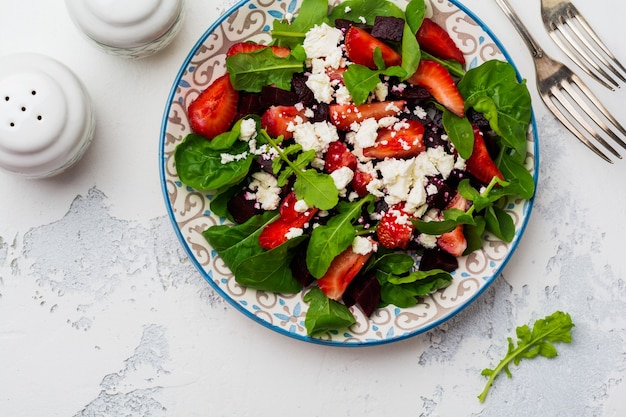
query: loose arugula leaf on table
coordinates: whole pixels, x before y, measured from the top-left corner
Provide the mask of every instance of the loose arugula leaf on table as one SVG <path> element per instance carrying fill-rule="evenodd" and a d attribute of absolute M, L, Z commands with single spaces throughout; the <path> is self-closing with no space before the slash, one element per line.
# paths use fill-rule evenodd
<path fill-rule="evenodd" d="M 532 111 L 530 94 L 524 81 L 518 83 L 516 71 L 511 64 L 497 60 L 491 60 L 483 63 L 478 67 L 468 70 L 458 84 L 458 88 L 465 100 L 465 108 L 473 108 L 484 115 L 489 122 L 492 129 L 503 139 L 504 145 L 514 150 L 517 162 L 522 162 L 526 156 L 526 140 Z"/>
<path fill-rule="evenodd" d="M 355 238 L 357 233 L 353 223 L 361 216 L 363 206 L 375 202 L 375 197 L 370 194 L 359 201 L 351 202 L 340 202 L 337 207 L 339 213 L 331 218 L 325 225 L 320 225 L 313 230 L 308 246 L 306 256 L 306 263 L 308 269 L 314 277 L 321 278 L 327 271 L 334 258 L 351 245 Z"/>
<path fill-rule="evenodd" d="M 256 92 L 260 92 L 263 86 L 272 85 L 285 90 L 290 90 L 291 86 L 291 82 L 293 74 L 303 71 L 306 54 L 301 46 L 295 46 L 290 55 L 286 57 L 279 57 L 274 54 L 270 48 L 261 49 L 257 51 L 246 53 L 239 53 L 226 58 L 227 70 L 231 77 L 231 82 L 234 88 L 239 91 Z"/>
<path fill-rule="evenodd" d="M 557 356 L 557 352 L 554 342 L 569 343 L 572 341 L 571 330 L 574 326 L 569 314 L 557 310 L 554 314 L 538 320 L 534 324 L 532 330 L 526 325 L 521 326 L 516 328 L 517 344 L 514 343 L 512 338 L 507 338 L 508 342 L 508 349 L 506 355 L 495 368 L 491 369 L 487 368 L 482 371 L 481 375 L 489 377 L 484 389 L 478 397 L 480 402 L 484 402 L 489 390 L 498 374 L 503 370 L 510 379 L 512 376 L 509 366 L 512 362 L 517 366 L 522 359 L 530 359 L 540 356 L 548 358 L 553 358 Z"/>
<path fill-rule="evenodd" d="M 356 320 L 348 308 L 343 304 L 328 298 L 319 287 L 314 287 L 304 295 L 303 300 L 309 304 L 305 319 L 305 327 L 309 336 L 336 330 L 345 329 L 354 324 Z"/>
<path fill-rule="evenodd" d="M 293 257 L 293 249 L 307 237 L 302 236 L 291 239 L 274 249 L 267 251 L 262 248 L 259 243 L 259 236 L 264 227 L 278 218 L 278 214 L 274 212 L 266 212 L 260 215 L 254 216 L 241 225 L 220 225 L 212 226 L 203 232 L 203 236 L 222 259 L 234 275 L 237 282 L 242 285 L 261 290 L 282 293 L 297 293 L 303 288 L 295 279 L 291 273 L 289 263 Z"/>
<path fill-rule="evenodd" d="M 273 27 L 271 33 L 274 40 L 273 44 L 282 46 L 286 46 L 292 49 L 303 42 L 307 31 L 315 26 L 328 21 L 327 17 L 329 5 L 327 0 L 304 0 L 301 4 L 300 9 L 295 19 L 291 22 L 283 20 L 274 20 Z"/>

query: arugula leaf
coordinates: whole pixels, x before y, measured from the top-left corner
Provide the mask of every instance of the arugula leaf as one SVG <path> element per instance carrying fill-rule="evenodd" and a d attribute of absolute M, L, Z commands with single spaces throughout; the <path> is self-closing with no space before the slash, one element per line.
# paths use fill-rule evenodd
<path fill-rule="evenodd" d="M 505 145 L 514 150 L 517 161 L 523 161 L 526 155 L 526 143 L 528 127 L 531 119 L 531 97 L 525 82 L 518 82 L 515 70 L 510 63 L 497 60 L 489 60 L 475 68 L 469 70 L 458 83 L 458 88 L 465 100 L 466 108 L 473 108 L 484 115 L 492 128 L 503 140 Z"/>
<path fill-rule="evenodd" d="M 351 245 L 354 240 L 356 235 L 356 231 L 352 223 L 361 216 L 362 208 L 365 204 L 372 203 L 376 198 L 370 194 L 360 200 L 351 203 L 345 202 L 340 202 L 337 208 L 339 213 L 333 217 L 324 225 L 318 226 L 313 231 L 308 246 L 306 256 L 306 261 L 307 267 L 313 276 L 320 279 L 327 271 L 333 259 Z"/>
<path fill-rule="evenodd" d="M 485 368 L 480 374 L 489 378 L 484 389 L 478 397 L 480 402 L 484 402 L 489 390 L 498 374 L 503 370 L 510 379 L 512 375 L 509 368 L 511 362 L 517 366 L 521 360 L 525 358 L 530 359 L 538 356 L 542 356 L 548 358 L 553 358 L 557 356 L 557 351 L 554 345 L 555 342 L 571 343 L 571 330 L 574 326 L 569 314 L 557 310 L 554 314 L 538 320 L 533 324 L 532 332 L 528 325 L 521 326 L 516 328 L 517 343 L 517 347 L 514 343 L 512 338 L 507 338 L 508 342 L 508 350 L 506 355 L 494 369 Z"/>
<path fill-rule="evenodd" d="M 257 51 L 246 53 L 239 53 L 226 58 L 227 71 L 230 75 L 232 84 L 237 91 L 260 92 L 263 86 L 272 85 L 285 90 L 290 90 L 292 77 L 294 73 L 302 72 L 304 69 L 304 63 L 306 56 L 301 46 L 294 48 L 289 56 L 285 57 L 279 57 L 274 54 L 270 48 L 265 48 Z"/>
<path fill-rule="evenodd" d="M 367 99 L 370 94 L 381 81 L 381 76 L 386 75 L 390 76 L 405 77 L 407 73 L 401 66 L 395 66 L 374 70 L 359 64 L 351 64 L 343 75 L 345 85 L 349 91 L 354 103 L 357 105 L 363 104 Z M 380 49 L 375 49 L 375 58 L 381 55 Z"/>
<path fill-rule="evenodd" d="M 302 43 L 307 32 L 316 25 L 319 25 L 328 21 L 327 16 L 329 4 L 327 0 L 305 0 L 301 3 L 299 11 L 295 19 L 291 22 L 276 20 L 274 21 L 271 33 L 274 40 L 273 44 L 293 48 L 297 45 Z"/>
<path fill-rule="evenodd" d="M 198 190 L 216 190 L 223 187 L 239 183 L 248 174 L 255 155 L 249 152 L 249 144 L 244 141 L 235 140 L 229 148 L 223 150 L 225 141 L 229 143 L 233 137 L 238 138 L 239 133 L 228 132 L 211 140 L 193 133 L 187 135 L 183 141 L 176 148 L 174 157 L 178 175 L 183 183 Z M 225 152 L 234 155 L 243 155 L 244 158 L 232 161 L 226 164 L 222 163 L 222 156 Z"/>
<path fill-rule="evenodd" d="M 330 299 L 325 295 L 319 287 L 314 287 L 304 295 L 303 300 L 309 304 L 305 319 L 305 327 L 309 336 L 325 332 L 344 329 L 354 324 L 356 320 L 350 311 L 345 305 Z"/>

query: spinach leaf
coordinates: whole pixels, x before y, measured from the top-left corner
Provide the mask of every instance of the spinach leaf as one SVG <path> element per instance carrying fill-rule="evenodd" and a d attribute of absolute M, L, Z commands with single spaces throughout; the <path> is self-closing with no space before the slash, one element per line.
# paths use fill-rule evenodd
<path fill-rule="evenodd" d="M 484 215 L 486 223 L 486 229 L 505 242 L 510 242 L 513 240 L 515 233 L 515 226 L 512 218 L 506 211 L 494 205 L 487 207 Z"/>
<path fill-rule="evenodd" d="M 304 295 L 303 300 L 309 304 L 305 319 L 305 326 L 308 335 L 314 335 L 330 331 L 338 330 L 347 328 L 357 322 L 350 311 L 345 305 L 333 300 L 329 299 L 318 287 L 314 287 Z"/>
<path fill-rule="evenodd" d="M 288 57 L 279 57 L 274 54 L 270 48 L 265 48 L 257 51 L 246 53 L 239 53 L 226 58 L 227 70 L 231 77 L 231 81 L 234 88 L 239 91 L 256 92 L 260 92 L 263 86 L 272 85 L 285 90 L 290 90 L 291 86 L 291 80 L 294 73 L 302 72 L 304 69 L 304 62 L 306 55 L 301 47 L 296 47 Z"/>
<path fill-rule="evenodd" d="M 406 76 L 406 72 L 401 66 L 393 66 L 385 69 L 383 64 L 382 69 L 374 70 L 359 64 L 354 64 L 350 65 L 343 75 L 345 85 L 349 91 L 355 104 L 359 105 L 365 102 L 370 94 L 381 81 L 381 75 L 396 76 L 402 78 Z M 375 49 L 375 56 L 381 54 L 380 49 Z"/>
<path fill-rule="evenodd" d="M 405 19 L 411 30 L 415 36 L 419 28 L 422 24 L 425 14 L 426 7 L 424 0 L 411 0 L 407 5 L 405 9 Z"/>
<path fill-rule="evenodd" d="M 402 67 L 405 72 L 405 76 L 399 76 L 403 79 L 406 79 L 412 76 L 416 71 L 421 59 L 421 52 L 415 33 L 409 24 L 405 22 L 401 47 L 402 63 Z"/>
<path fill-rule="evenodd" d="M 328 18 L 333 24 L 336 19 L 345 19 L 357 22 L 361 22 L 361 18 L 365 18 L 365 23 L 372 25 L 377 16 L 388 16 L 404 18 L 404 12 L 398 6 L 391 2 L 386 0 L 348 0 L 342 2 L 340 5 L 333 8 Z"/>
<path fill-rule="evenodd" d="M 297 293 L 303 288 L 293 277 L 289 264 L 293 256 L 293 249 L 308 237 L 302 236 L 291 239 L 274 249 L 267 251 L 262 248 L 259 243 L 259 236 L 265 226 L 278 218 L 277 212 L 267 212 L 260 215 L 254 216 L 246 222 L 240 225 L 218 225 L 210 227 L 203 232 L 203 236 L 218 254 L 234 275 L 237 282 L 242 285 L 260 290 L 283 293 Z"/>
<path fill-rule="evenodd" d="M 467 159 L 470 157 L 473 151 L 474 139 L 473 127 L 470 121 L 465 117 L 460 117 L 444 108 L 443 113 L 442 120 L 444 128 L 455 148 L 463 159 Z"/>
<path fill-rule="evenodd" d="M 458 84 L 458 88 L 465 100 L 466 108 L 473 108 L 484 115 L 492 128 L 503 140 L 505 145 L 515 151 L 515 159 L 522 162 L 526 155 L 526 143 L 528 128 L 531 118 L 531 97 L 524 81 L 518 82 L 515 70 L 510 63 L 496 60 L 490 60 L 468 71 Z"/>
<path fill-rule="evenodd" d="M 214 149 L 224 147 L 224 140 L 218 139 L 215 143 L 202 136 L 191 133 L 176 147 L 174 158 L 178 175 L 183 183 L 198 190 L 215 190 L 230 185 L 239 183 L 248 173 L 254 158 L 254 154 L 250 153 L 248 142 L 237 140 L 227 149 Z M 241 155 L 245 157 L 226 163 L 222 163 L 222 156 L 225 152 L 234 155 Z M 231 131 L 224 135 L 231 138 L 238 137 L 238 132 L 235 136 Z"/>
<path fill-rule="evenodd" d="M 339 213 L 333 217 L 324 225 L 316 227 L 313 231 L 307 248 L 306 261 L 308 269 L 314 277 L 320 278 L 325 274 L 334 258 L 351 245 L 354 240 L 356 235 L 356 231 L 352 223 L 361 216 L 363 205 L 371 203 L 376 199 L 370 194 L 362 199 L 351 203 L 345 202 L 341 202 L 337 207 Z"/>
<path fill-rule="evenodd" d="M 302 43 L 307 32 L 316 25 L 320 25 L 328 20 L 327 17 L 329 5 L 327 0 L 303 0 L 296 18 L 292 22 L 277 20 L 274 21 L 271 33 L 274 40 L 273 44 L 293 48 L 297 45 Z"/>

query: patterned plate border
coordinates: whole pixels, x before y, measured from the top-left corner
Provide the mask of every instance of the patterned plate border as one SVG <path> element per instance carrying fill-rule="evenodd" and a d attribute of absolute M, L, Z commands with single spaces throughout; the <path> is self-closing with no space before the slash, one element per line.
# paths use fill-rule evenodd
<path fill-rule="evenodd" d="M 192 262 L 209 284 L 238 310 L 259 323 L 282 334 L 307 342 L 337 346 L 368 346 L 394 342 L 419 334 L 436 327 L 460 312 L 485 291 L 501 272 L 517 247 L 527 224 L 534 200 L 510 200 L 506 208 L 514 219 L 517 231 L 513 241 L 507 244 L 491 236 L 486 237 L 483 249 L 461 259 L 452 283 L 449 287 L 423 299 L 416 307 L 404 309 L 391 306 L 377 310 L 368 320 L 357 308 L 353 308 L 357 323 L 345 331 L 329 333 L 321 337 L 312 338 L 306 335 L 304 324 L 306 305 L 302 299 L 302 294 L 288 295 L 275 294 L 244 288 L 238 285 L 228 269 L 201 235 L 211 225 L 222 224 L 228 220 L 211 215 L 209 205 L 212 195 L 196 191 L 181 183 L 176 172 L 173 155 L 175 148 L 190 130 L 186 116 L 186 107 L 211 81 L 225 72 L 225 54 L 231 43 L 245 40 L 268 42 L 272 20 L 297 12 L 301 0 L 242 0 L 211 25 L 188 54 L 176 78 L 167 101 L 162 123 L 159 157 L 161 184 L 167 210 L 177 236 Z M 447 28 L 467 57 L 470 69 L 491 58 L 513 62 L 498 40 L 482 22 L 462 5 L 453 0 L 427 0 L 427 15 Z M 537 184 L 538 166 L 538 141 L 534 115 L 528 135 L 527 166 Z M 394 0 L 403 9 L 408 0 Z"/>

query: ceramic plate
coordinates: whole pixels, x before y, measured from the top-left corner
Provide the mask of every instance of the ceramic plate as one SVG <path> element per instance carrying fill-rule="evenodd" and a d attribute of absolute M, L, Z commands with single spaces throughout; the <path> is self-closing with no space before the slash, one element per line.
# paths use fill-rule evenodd
<path fill-rule="evenodd" d="M 285 296 L 243 288 L 236 283 L 231 273 L 202 236 L 202 232 L 212 225 L 225 223 L 226 219 L 213 216 L 208 206 L 213 195 L 191 189 L 180 182 L 176 172 L 173 153 L 176 147 L 190 131 L 186 115 L 186 107 L 212 80 L 225 73 L 225 54 L 230 45 L 238 41 L 251 40 L 266 44 L 273 20 L 297 12 L 301 0 L 243 0 L 209 27 L 190 52 L 177 75 L 165 108 L 160 145 L 161 183 L 168 212 L 181 243 L 192 261 L 213 288 L 236 308 L 250 318 L 275 331 L 294 338 L 315 343 L 345 346 L 375 345 L 397 341 L 422 333 L 446 321 L 474 301 L 497 277 L 512 255 L 522 236 L 532 208 L 533 200 L 510 200 L 507 209 L 514 219 L 517 231 L 514 240 L 508 244 L 486 235 L 483 249 L 461 259 L 452 283 L 449 287 L 423 299 L 414 308 L 402 309 L 392 306 L 377 310 L 370 318 L 364 317 L 358 308 L 352 308 L 358 322 L 347 330 L 334 333 L 323 338 L 311 338 L 306 335 L 304 321 L 307 304 L 302 301 L 302 293 Z M 473 14 L 455 1 L 441 0 L 427 0 L 427 15 L 445 27 L 465 54 L 469 69 L 489 59 L 510 60 L 508 54 L 486 26 Z M 534 119 L 528 137 L 527 167 L 536 178 L 538 159 L 538 146 Z M 407 0 L 395 0 L 403 9 Z"/>

